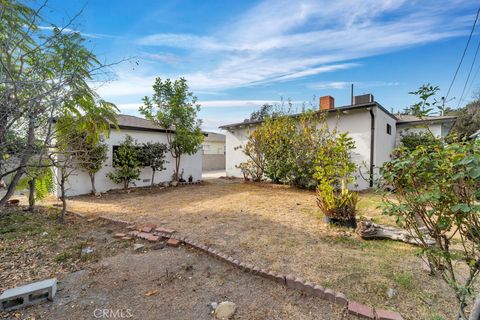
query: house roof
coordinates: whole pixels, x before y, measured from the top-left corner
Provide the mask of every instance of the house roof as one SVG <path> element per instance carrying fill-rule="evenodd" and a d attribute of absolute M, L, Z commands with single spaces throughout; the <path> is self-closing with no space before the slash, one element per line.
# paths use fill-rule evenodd
<path fill-rule="evenodd" d="M 361 109 L 365 109 L 373 107 L 377 107 L 390 117 L 396 120 L 397 124 L 405 124 L 428 121 L 453 122 L 456 118 L 456 116 L 429 116 L 421 118 L 415 116 L 407 115 L 400 115 L 391 113 L 380 104 L 374 101 L 375 102 L 368 102 L 370 103 L 349 105 L 337 107 L 328 110 L 316 111 L 316 113 L 327 112 L 344 112 L 350 110 Z M 253 121 L 246 121 L 238 123 L 229 124 L 218 127 L 224 129 L 247 126 L 258 124 L 263 122 L 263 120 L 255 120 Z M 291 117 L 296 117 L 301 114 L 295 114 Z"/>
<path fill-rule="evenodd" d="M 120 114 L 116 114 L 117 123 L 117 127 L 124 130 L 129 130 L 146 131 L 166 133 L 175 133 L 175 129 L 167 129 L 156 125 L 151 121 L 144 118 L 139 117 L 130 115 Z M 208 133 L 201 131 L 206 136 Z M 114 124 L 112 124 L 111 127 L 116 128 Z"/>
<path fill-rule="evenodd" d="M 364 109 L 374 107 L 378 107 L 384 111 L 387 114 L 395 119 L 396 119 L 394 115 L 389 112 L 382 106 L 376 102 L 370 102 L 370 103 L 351 105 L 336 107 L 332 109 L 324 110 L 320 111 L 319 109 L 316 113 L 327 112 L 340 112 L 357 109 Z M 251 121 L 250 120 L 242 122 L 224 125 L 218 128 L 225 129 L 235 127 L 239 127 L 253 125 L 263 122 L 265 120 L 255 120 Z M 300 113 L 296 114 L 293 114 L 292 117 L 296 117 L 300 116 Z"/>
<path fill-rule="evenodd" d="M 120 129 L 131 130 L 147 131 L 164 132 L 172 132 L 172 130 L 168 130 L 160 127 L 156 125 L 151 121 L 140 117 L 129 115 L 119 114 L 115 116 L 117 120 L 117 125 Z"/>
<path fill-rule="evenodd" d="M 422 117 L 422 118 L 411 115 L 402 115 L 398 114 L 394 116 L 396 116 L 398 125 L 417 123 L 428 122 L 453 122 L 458 117 L 454 116 L 430 116 Z"/>
<path fill-rule="evenodd" d="M 223 134 L 212 132 L 205 132 L 207 135 L 204 140 L 206 142 L 221 142 L 225 143 L 226 139 L 226 136 Z"/>

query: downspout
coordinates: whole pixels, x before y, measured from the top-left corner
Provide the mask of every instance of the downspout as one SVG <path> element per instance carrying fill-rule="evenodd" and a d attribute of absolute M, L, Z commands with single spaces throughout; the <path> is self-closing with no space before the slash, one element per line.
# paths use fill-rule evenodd
<path fill-rule="evenodd" d="M 374 171 L 373 173 L 374 167 L 374 157 L 375 133 L 375 115 L 372 108 L 369 109 L 371 119 L 370 148 L 370 169 L 369 186 L 373 188 L 374 178 Z"/>

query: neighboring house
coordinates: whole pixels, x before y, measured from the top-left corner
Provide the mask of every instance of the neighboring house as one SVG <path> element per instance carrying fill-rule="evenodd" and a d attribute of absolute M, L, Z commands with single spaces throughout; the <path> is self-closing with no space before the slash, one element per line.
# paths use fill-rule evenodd
<path fill-rule="evenodd" d="M 211 132 L 206 132 L 206 136 L 202 144 L 203 158 L 202 171 L 217 170 L 225 170 L 225 142 L 226 138 L 224 134 L 222 134 Z"/>
<path fill-rule="evenodd" d="M 151 122 L 143 118 L 127 115 L 118 115 L 117 119 L 118 131 L 112 127 L 110 136 L 104 140 L 108 147 L 108 159 L 96 175 L 96 188 L 97 192 L 104 192 L 113 189 L 118 189 L 122 188 L 122 184 L 116 184 L 106 177 L 106 174 L 113 171 L 112 162 L 114 149 L 129 135 L 136 140 L 138 144 L 149 142 L 159 142 L 168 144 L 167 139 L 166 130 L 155 125 Z M 183 170 L 183 177 L 186 181 L 191 174 L 194 182 L 201 179 L 202 171 L 202 153 L 200 150 L 192 155 L 182 155 L 180 166 L 180 174 Z M 70 175 L 67 187 L 67 195 L 72 196 L 91 193 L 91 187 L 90 179 L 87 173 L 79 169 Z M 166 170 L 156 172 L 154 182 L 156 184 L 172 180 L 172 176 L 175 169 L 175 160 L 168 151 L 166 154 Z M 150 167 L 142 168 L 140 179 L 131 183 L 131 187 L 151 186 L 151 181 L 152 171 Z"/>
<path fill-rule="evenodd" d="M 358 190 L 366 189 L 372 186 L 382 164 L 390 159 L 391 151 L 398 145 L 400 134 L 407 130 L 426 130 L 426 125 L 436 136 L 446 136 L 456 118 L 452 116 L 436 117 L 429 117 L 423 120 L 415 117 L 394 115 L 374 100 L 371 94 L 354 97 L 354 104 L 340 107 L 334 107 L 334 98 L 330 96 L 320 97 L 320 112 L 328 112 L 327 122 L 330 128 L 336 127 L 339 132 L 348 132 L 355 142 L 356 148 L 351 156 L 359 167 Z M 245 122 L 226 125 L 219 127 L 226 131 L 226 176 L 243 177 L 241 171 L 237 166 L 248 159 L 243 150 L 249 135 L 263 121 L 245 121 Z"/>
<path fill-rule="evenodd" d="M 412 132 L 426 131 L 427 126 L 431 133 L 438 137 L 442 137 L 447 135 L 451 129 L 455 121 L 456 116 L 429 116 L 421 118 L 416 117 L 411 115 L 395 115 L 398 120 L 397 125 L 396 145 L 398 145 L 402 136 L 407 133 Z"/>

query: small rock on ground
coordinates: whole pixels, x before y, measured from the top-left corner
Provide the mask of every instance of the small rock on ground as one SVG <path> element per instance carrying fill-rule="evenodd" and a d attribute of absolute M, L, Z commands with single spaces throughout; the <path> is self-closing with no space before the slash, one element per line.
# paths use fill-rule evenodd
<path fill-rule="evenodd" d="M 220 303 L 215 310 L 215 317 L 218 319 L 224 320 L 229 319 L 232 317 L 236 310 L 236 304 L 232 302 L 226 301 Z"/>
<path fill-rule="evenodd" d="M 139 251 L 143 249 L 144 247 L 144 245 L 143 244 L 139 244 L 138 243 L 134 244 L 134 248 L 133 246 L 134 251 Z"/>

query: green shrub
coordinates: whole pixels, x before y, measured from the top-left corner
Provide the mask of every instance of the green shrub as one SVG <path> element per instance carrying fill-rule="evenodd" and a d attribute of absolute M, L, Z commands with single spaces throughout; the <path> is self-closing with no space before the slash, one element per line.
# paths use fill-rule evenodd
<path fill-rule="evenodd" d="M 439 140 L 434 137 L 430 132 L 424 131 L 420 131 L 418 132 L 407 132 L 401 135 L 400 141 L 402 146 L 410 150 L 414 150 L 418 146 L 429 146 L 434 145 L 439 143 Z"/>
<path fill-rule="evenodd" d="M 244 150 L 250 160 L 238 166 L 245 173 L 253 173 L 258 181 L 265 175 L 272 182 L 293 185 L 298 187 L 314 189 L 318 183 L 313 177 L 315 170 L 315 160 L 318 150 L 332 135 L 326 124 L 325 115 L 308 111 L 296 116 L 284 115 L 266 119 L 263 124 L 255 129 L 250 135 Z"/>
<path fill-rule="evenodd" d="M 315 171 L 314 178 L 318 181 L 317 192 L 317 204 L 327 217 L 345 221 L 350 219 L 355 218 L 358 199 L 358 194 L 349 190 L 348 186 L 356 182 L 355 172 L 357 167 L 351 159 L 351 151 L 356 147 L 353 141 L 345 132 L 336 137 L 332 137 L 325 142 L 322 147 L 318 149 L 317 155 L 315 161 Z"/>
<path fill-rule="evenodd" d="M 140 174 L 142 165 L 140 157 L 140 150 L 133 138 L 131 136 L 127 135 L 116 151 L 113 156 L 113 166 L 114 172 L 107 173 L 107 177 L 116 183 L 122 183 L 125 189 L 127 189 L 131 181 L 139 179 Z"/>
<path fill-rule="evenodd" d="M 480 272 L 480 205 L 477 200 L 480 196 L 480 141 L 470 141 L 461 143 L 441 144 L 430 146 L 419 146 L 413 151 L 406 148 L 397 149 L 397 158 L 383 165 L 382 174 L 386 183 L 392 185 L 397 193 L 395 199 L 384 197 L 384 213 L 395 217 L 398 225 L 407 229 L 419 239 L 423 252 L 427 257 L 431 267 L 441 273 L 443 279 L 454 289 L 459 304 L 460 318 L 465 319 L 465 306 L 474 293 L 475 281 Z M 428 238 L 435 239 L 435 246 L 429 246 Z M 461 269 L 469 269 L 468 275 L 465 279 Z"/>

